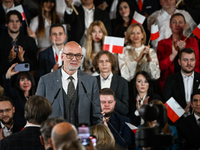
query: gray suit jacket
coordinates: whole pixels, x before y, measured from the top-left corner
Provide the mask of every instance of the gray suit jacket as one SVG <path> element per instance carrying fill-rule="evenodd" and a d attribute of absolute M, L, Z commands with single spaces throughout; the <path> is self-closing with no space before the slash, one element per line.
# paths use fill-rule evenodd
<path fill-rule="evenodd" d="M 98 84 L 97 83 L 96 78 L 91 76 L 84 72 L 80 71 L 78 71 L 78 87 L 77 85 L 78 91 L 78 123 L 87 123 L 92 126 L 93 125 L 97 124 L 102 123 L 102 117 L 101 113 L 97 109 L 88 99 L 81 84 L 81 82 L 83 83 L 87 91 L 88 97 L 95 103 L 99 110 L 101 110 L 101 109 Z M 40 78 L 37 89 L 36 94 L 36 95 L 40 95 L 45 97 L 52 103 L 56 94 L 57 93 L 59 89 L 61 89 L 57 97 L 52 105 L 53 111 L 51 116 L 50 117 L 60 116 L 64 118 L 63 97 L 62 83 L 61 76 L 61 69 L 58 70 L 53 72 L 45 75 Z"/>

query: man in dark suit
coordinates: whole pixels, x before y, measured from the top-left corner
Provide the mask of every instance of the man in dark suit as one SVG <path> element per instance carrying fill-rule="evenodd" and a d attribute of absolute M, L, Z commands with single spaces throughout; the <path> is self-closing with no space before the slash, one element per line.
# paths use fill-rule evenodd
<path fill-rule="evenodd" d="M 44 150 L 44 148 L 40 141 L 40 137 L 39 139 L 40 133 L 40 127 L 41 123 L 47 119 L 52 112 L 52 110 L 51 103 L 45 97 L 39 96 L 33 96 L 26 102 L 25 109 L 25 117 L 27 121 L 27 123 L 24 129 L 21 131 L 17 133 L 15 133 L 7 137 L 0 141 L 0 149 L 3 150 L 28 150 L 26 149 L 33 150 Z"/>
<path fill-rule="evenodd" d="M 189 114 L 190 104 L 190 97 L 191 93 L 197 89 L 198 89 L 200 82 L 200 74 L 194 71 L 194 69 L 196 61 L 196 56 L 194 50 L 190 48 L 185 48 L 180 51 L 178 62 L 181 68 L 181 71 L 167 77 L 162 93 L 163 100 L 164 104 L 169 98 L 173 97 L 185 111 L 186 111 L 185 116 Z"/>
<path fill-rule="evenodd" d="M 30 65 L 30 70 L 36 70 L 37 64 L 37 58 L 36 54 L 37 50 L 36 44 L 34 39 L 20 33 L 20 28 L 22 24 L 22 18 L 21 14 L 18 11 L 14 10 L 13 11 L 9 11 L 6 16 L 6 24 L 8 31 L 9 32 L 4 35 L 5 36 L 0 38 L 0 81 L 2 80 L 2 75 L 6 73 L 8 69 L 12 64 L 17 63 L 29 63 Z M 2 84 L 2 82 L 0 82 L 0 84 Z"/>
<path fill-rule="evenodd" d="M 185 140 L 185 144 L 183 150 L 199 150 L 200 148 L 200 89 L 197 89 L 191 96 L 191 106 L 193 109 L 194 113 L 187 117 L 182 120 L 181 121 L 177 128 L 179 137 Z"/>
<path fill-rule="evenodd" d="M 114 136 L 116 145 L 119 145 L 125 148 L 126 148 L 131 145 L 131 135 L 132 131 L 130 129 L 125 123 L 126 122 L 130 122 L 129 118 L 125 116 L 123 116 L 114 111 L 116 102 L 114 98 L 114 93 L 111 89 L 107 88 L 106 88 L 99 90 L 101 106 L 102 110 L 102 114 L 104 115 L 103 121 L 104 125 L 108 126 L 113 135 Z M 113 128 L 114 126 L 114 130 Z M 117 132 L 119 133 L 116 133 Z"/>
<path fill-rule="evenodd" d="M 71 33 L 69 37 L 69 41 L 71 41 L 73 40 L 77 42 L 83 47 L 86 40 L 86 38 L 87 30 L 92 22 L 96 20 L 99 20 L 103 22 L 107 30 L 109 36 L 110 34 L 111 36 L 111 23 L 109 18 L 109 14 L 107 12 L 94 7 L 94 5 L 93 0 L 81 0 L 82 4 L 78 7 L 76 7 L 77 11 L 78 11 L 79 15 L 76 15 L 74 11 L 72 10 L 71 6 L 72 0 L 66 0 L 67 10 L 64 15 L 65 23 L 70 24 L 71 28 Z"/>
<path fill-rule="evenodd" d="M 7 31 L 7 29 L 5 25 L 6 23 L 6 16 L 7 10 L 16 6 L 16 3 L 15 5 L 14 0 L 2 0 L 2 3 L 0 3 L 0 36 L 3 36 Z M 20 32 L 24 34 L 28 33 L 27 32 L 26 30 L 27 26 L 25 21 L 26 20 L 22 21 L 22 26 L 20 28 Z M 25 7 L 23 7 L 25 15 L 27 20 L 29 21 L 30 17 L 29 12 Z"/>
<path fill-rule="evenodd" d="M 115 71 L 116 67 L 116 59 L 114 55 L 108 51 L 100 51 L 95 57 L 93 60 L 93 66 L 96 68 L 94 69 L 100 73 L 100 75 L 98 76 L 96 76 L 99 88 L 99 89 L 108 88 L 112 89 L 114 91 L 115 95 L 115 99 L 116 103 L 115 107 L 115 111 L 122 115 L 127 115 L 129 108 L 128 102 L 129 96 L 128 89 L 128 85 L 127 81 L 123 78 L 113 73 Z"/>
<path fill-rule="evenodd" d="M 52 43 L 52 46 L 49 47 L 43 51 L 42 50 L 39 54 L 39 65 L 37 77 L 39 79 L 43 75 L 53 71 L 58 70 L 59 67 L 62 66 L 61 54 L 63 50 L 64 44 L 66 37 L 65 30 L 62 24 L 52 24 L 50 28 L 50 39 Z"/>
<path fill-rule="evenodd" d="M 48 98 L 52 104 L 53 110 L 51 117 L 58 116 L 63 117 L 66 121 L 71 123 L 77 126 L 81 123 L 86 123 L 92 126 L 96 124 L 102 123 L 102 116 L 100 110 L 99 90 L 97 83 L 96 78 L 91 76 L 86 73 L 77 69 L 80 67 L 83 55 L 82 54 L 82 50 L 79 44 L 73 41 L 67 43 L 64 47 L 61 57 L 62 61 L 64 62 L 62 68 L 58 70 L 43 76 L 40 78 L 37 89 L 36 94 L 44 96 Z M 92 104 L 91 105 L 90 99 L 97 106 L 99 110 Z"/>
<path fill-rule="evenodd" d="M 8 136 L 12 134 L 21 130 L 21 128 L 14 122 L 13 118 L 15 111 L 15 107 L 13 106 L 13 102 L 10 98 L 5 96 L 1 96 L 0 99 L 0 140 L 4 139 L 3 138 Z"/>

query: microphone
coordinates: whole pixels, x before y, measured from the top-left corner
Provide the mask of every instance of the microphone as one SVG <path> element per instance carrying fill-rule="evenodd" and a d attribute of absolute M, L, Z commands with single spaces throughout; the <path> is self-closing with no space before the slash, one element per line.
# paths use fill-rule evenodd
<path fill-rule="evenodd" d="M 59 88 L 55 96 L 54 95 L 54 99 L 52 103 L 51 104 L 52 106 L 59 93 L 61 89 L 62 88 Z"/>
<path fill-rule="evenodd" d="M 102 115 L 103 117 L 106 121 L 117 134 L 125 144 L 126 146 L 126 150 L 128 146 L 126 142 L 122 137 L 116 130 L 112 125 L 106 118 L 106 117 Z M 96 105 L 88 96 L 87 91 L 83 83 L 81 81 L 82 86 L 87 97 L 90 102 L 95 106 L 97 110 L 101 113 L 101 109 L 100 111 L 99 109 Z"/>

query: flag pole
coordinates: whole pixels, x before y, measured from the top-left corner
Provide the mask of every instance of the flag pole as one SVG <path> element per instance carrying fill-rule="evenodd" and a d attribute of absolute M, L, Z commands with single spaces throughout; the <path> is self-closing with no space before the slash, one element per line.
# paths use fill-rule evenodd
<path fill-rule="evenodd" d="M 188 36 L 189 38 L 192 33 L 193 32 L 191 32 L 187 37 L 185 40 L 184 38 L 184 42 L 187 40 Z"/>
<path fill-rule="evenodd" d="M 78 11 L 76 9 L 73 5 L 72 3 L 70 4 L 72 8 L 76 14 L 77 15 L 79 15 Z"/>
<path fill-rule="evenodd" d="M 182 0 L 179 0 L 176 5 L 176 7 L 180 4 Z"/>
<path fill-rule="evenodd" d="M 149 46 L 151 39 L 151 37 L 148 42 L 148 45 L 146 46 Z"/>
<path fill-rule="evenodd" d="M 27 19 L 26 18 L 25 20 L 27 27 L 28 25 Z"/>

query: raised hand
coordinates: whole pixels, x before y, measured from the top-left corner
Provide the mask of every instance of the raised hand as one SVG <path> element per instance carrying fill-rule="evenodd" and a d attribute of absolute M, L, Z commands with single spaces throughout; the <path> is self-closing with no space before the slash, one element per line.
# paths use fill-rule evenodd
<path fill-rule="evenodd" d="M 15 66 L 19 63 L 16 63 L 12 65 L 7 71 L 6 75 L 6 79 L 9 79 L 14 75 L 20 72 L 18 71 L 16 71 L 14 70 Z"/>
<path fill-rule="evenodd" d="M 14 60 L 16 57 L 16 52 L 14 50 L 15 46 L 13 46 L 10 52 L 8 57 L 10 61 Z"/>
<path fill-rule="evenodd" d="M 23 47 L 19 46 L 18 47 L 18 57 L 21 62 L 24 62 L 24 56 L 25 50 L 24 52 Z"/>
<path fill-rule="evenodd" d="M 32 28 L 28 27 L 27 28 L 27 32 L 28 36 L 33 38 L 36 39 L 37 37 L 34 31 L 30 29 Z"/>

